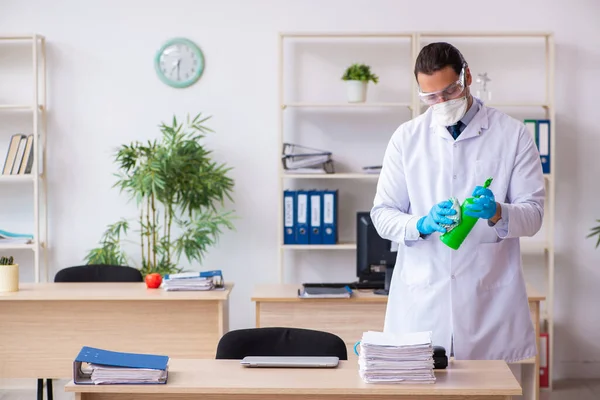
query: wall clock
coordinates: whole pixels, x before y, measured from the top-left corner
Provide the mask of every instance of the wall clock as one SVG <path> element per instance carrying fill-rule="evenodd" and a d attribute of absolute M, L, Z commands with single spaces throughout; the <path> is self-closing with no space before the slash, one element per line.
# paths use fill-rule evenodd
<path fill-rule="evenodd" d="M 204 70 L 205 63 L 203 53 L 197 45 L 188 39 L 182 38 L 175 38 L 167 41 L 158 51 L 155 58 L 155 69 L 160 79 L 166 84 L 172 87 L 179 88 L 183 88 L 188 87 L 195 83 L 201 76 Z"/>

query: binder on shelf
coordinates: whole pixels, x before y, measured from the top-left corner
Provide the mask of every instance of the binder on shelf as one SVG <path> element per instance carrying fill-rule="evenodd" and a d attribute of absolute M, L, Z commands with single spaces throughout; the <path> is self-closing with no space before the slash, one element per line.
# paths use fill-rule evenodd
<path fill-rule="evenodd" d="M 323 244 L 337 244 L 338 240 L 337 218 L 338 208 L 338 190 L 325 190 L 323 193 L 323 232 Z"/>
<path fill-rule="evenodd" d="M 297 209 L 295 222 L 296 228 L 296 244 L 309 244 L 309 230 L 310 212 L 310 208 L 308 196 L 308 191 L 304 190 L 298 190 L 296 195 L 297 201 Z"/>
<path fill-rule="evenodd" d="M 542 166 L 543 174 L 551 174 L 550 161 L 551 163 L 550 156 L 550 120 L 546 119 L 525 119 L 524 123 L 527 129 L 531 134 L 540 155 L 540 159 Z"/>
<path fill-rule="evenodd" d="M 169 356 L 118 352 L 84 346 L 73 363 L 73 380 L 75 384 L 163 384 L 167 383 Z"/>
<path fill-rule="evenodd" d="M 543 173 L 546 174 L 551 174 L 550 164 L 551 160 L 550 150 L 550 137 L 551 133 L 550 128 L 550 120 L 537 120 L 538 146 L 542 165 Z"/>
<path fill-rule="evenodd" d="M 310 207 L 310 225 L 309 244 L 323 244 L 322 233 L 322 218 L 321 218 L 323 198 L 322 191 L 316 190 L 309 191 Z"/>
<path fill-rule="evenodd" d="M 287 245 L 296 244 L 295 224 L 296 206 L 297 203 L 296 198 L 296 191 L 290 190 L 284 190 L 284 202 L 283 213 L 284 227 L 283 225 L 284 233 L 284 244 Z"/>
<path fill-rule="evenodd" d="M 540 335 L 540 361 L 539 372 L 540 386 L 545 388 L 549 387 L 549 377 L 548 362 L 549 342 L 548 333 L 543 331 Z"/>
<path fill-rule="evenodd" d="M 539 148 L 538 138 L 537 127 L 537 120 L 533 119 L 526 119 L 525 118 L 524 123 L 527 129 L 531 135 L 534 141 L 535 145 Z"/>
<path fill-rule="evenodd" d="M 301 171 L 303 173 L 333 173 L 333 160 L 331 159 L 332 153 L 328 151 L 317 149 L 295 144 L 288 143 L 284 143 L 282 151 L 282 161 L 284 170 L 292 172 L 296 172 L 296 170 L 308 170 L 308 172 Z"/>

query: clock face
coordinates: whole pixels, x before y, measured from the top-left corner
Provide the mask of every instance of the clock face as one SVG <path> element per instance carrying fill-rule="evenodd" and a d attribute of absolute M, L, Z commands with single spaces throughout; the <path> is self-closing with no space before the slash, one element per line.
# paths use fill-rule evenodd
<path fill-rule="evenodd" d="M 198 80 L 202 74 L 204 69 L 204 58 L 200 49 L 192 42 L 186 39 L 178 38 L 171 40 L 164 44 L 157 54 L 155 60 L 155 68 L 161 80 L 165 83 L 173 87 L 182 88 L 190 86 Z"/>

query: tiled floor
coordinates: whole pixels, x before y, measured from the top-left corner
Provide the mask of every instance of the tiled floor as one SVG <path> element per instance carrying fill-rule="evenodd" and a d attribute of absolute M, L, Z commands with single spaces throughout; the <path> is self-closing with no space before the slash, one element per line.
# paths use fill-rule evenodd
<path fill-rule="evenodd" d="M 559 382 L 555 383 L 555 388 L 551 393 L 546 391 L 541 391 L 541 400 L 600 400 L 600 380 L 577 381 L 571 380 L 569 381 Z M 32 400 L 36 399 L 36 391 L 34 387 L 32 390 L 0 390 L 0 400 Z M 54 381 L 54 400 L 71 400 L 74 398 L 73 394 L 63 392 L 63 386 L 68 381 Z"/>

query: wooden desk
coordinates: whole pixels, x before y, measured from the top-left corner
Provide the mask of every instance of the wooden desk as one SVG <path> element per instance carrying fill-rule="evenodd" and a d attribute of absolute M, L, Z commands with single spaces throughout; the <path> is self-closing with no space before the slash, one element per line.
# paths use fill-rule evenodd
<path fill-rule="evenodd" d="M 75 385 L 71 382 L 65 386 L 65 392 L 76 392 L 75 400 L 97 400 L 112 399 L 116 400 L 169 399 L 197 399 L 210 400 L 223 399 L 266 400 L 273 399 L 282 400 L 289 399 L 306 400 L 329 399 L 367 399 L 371 400 L 400 399 L 432 400 L 436 399 L 459 400 L 493 400 L 508 399 L 521 393 L 521 389 L 506 363 L 499 361 L 453 361 L 448 369 L 436 371 L 436 384 L 368 384 L 363 382 L 358 373 L 357 361 L 343 361 L 336 369 L 304 369 L 244 368 L 235 360 L 191 360 L 171 359 L 170 363 L 168 383 L 164 385 Z"/>
<path fill-rule="evenodd" d="M 39 284 L 22 284 L 18 293 L 0 293 L 0 378 L 50 378 L 63 379 L 72 377 L 72 363 L 83 345 L 119 351 L 165 354 L 177 358 L 214 358 L 218 341 L 228 329 L 228 297 L 233 285 L 227 285 L 226 289 L 202 292 L 167 292 L 162 289 L 147 289 L 144 283 L 43 283 Z"/>
<path fill-rule="evenodd" d="M 274 284 L 256 286 L 251 300 L 256 303 L 256 327 L 284 326 L 319 330 L 331 332 L 339 336 L 346 342 L 350 360 L 353 354 L 353 345 L 362 337 L 362 333 L 369 330 L 383 331 L 387 296 L 373 294 L 372 290 L 354 291 L 353 297 L 349 299 L 298 299 L 297 290 L 302 286 L 293 284 Z M 539 400 L 539 356 L 518 363 L 523 365 L 522 369 L 523 391 L 527 399 Z M 540 302 L 546 298 L 528 285 L 527 290 L 531 316 L 534 324 L 539 347 L 540 319 Z"/>

